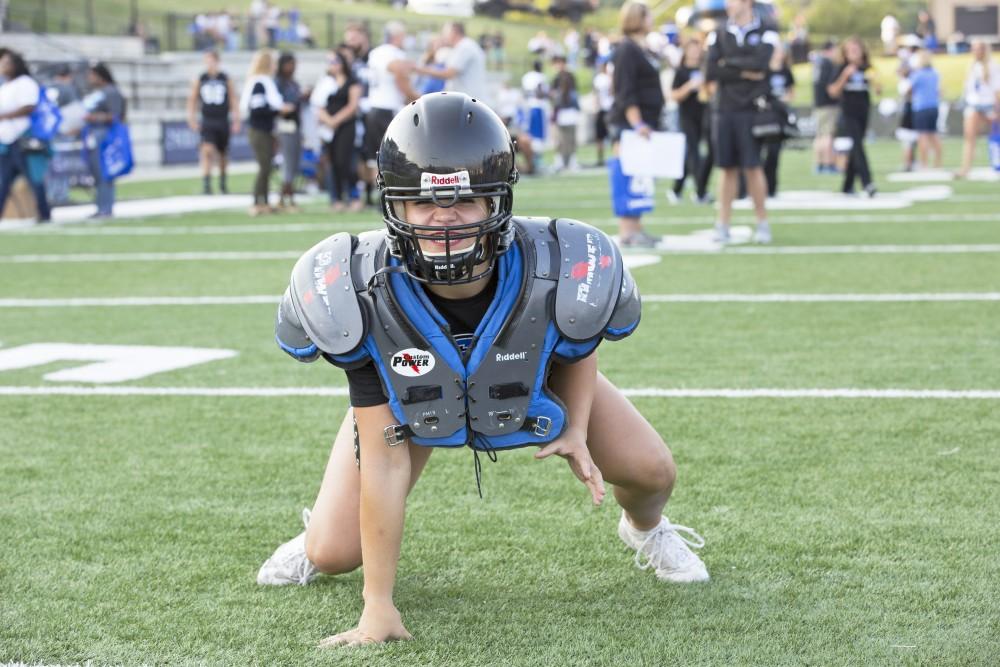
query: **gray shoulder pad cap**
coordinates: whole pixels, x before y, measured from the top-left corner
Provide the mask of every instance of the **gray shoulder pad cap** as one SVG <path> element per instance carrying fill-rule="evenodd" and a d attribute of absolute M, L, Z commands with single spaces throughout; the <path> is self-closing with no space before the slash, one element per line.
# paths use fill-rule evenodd
<path fill-rule="evenodd" d="M 615 311 L 621 293 L 624 270 L 622 258 L 617 247 L 605 233 L 590 225 L 579 221 L 561 218 L 553 221 L 552 225 L 559 244 L 559 268 L 554 309 L 554 318 L 557 328 L 564 337 L 575 342 L 588 341 L 603 335 Z"/>
<path fill-rule="evenodd" d="M 305 362 L 315 361 L 319 356 L 319 351 L 317 347 L 308 337 L 292 306 L 290 289 L 287 287 L 278 308 L 275 325 L 275 338 L 280 348 L 297 360 Z"/>
<path fill-rule="evenodd" d="M 631 334 L 638 325 L 641 315 L 641 299 L 638 287 L 628 269 L 624 267 L 620 296 L 604 336 L 611 340 L 618 340 Z"/>
<path fill-rule="evenodd" d="M 335 355 L 347 354 L 357 349 L 365 337 L 365 320 L 351 278 L 351 260 L 353 239 L 350 234 L 343 232 L 329 237 L 308 250 L 298 261 L 293 270 L 289 288 L 292 307 L 307 336 L 321 351 Z"/>

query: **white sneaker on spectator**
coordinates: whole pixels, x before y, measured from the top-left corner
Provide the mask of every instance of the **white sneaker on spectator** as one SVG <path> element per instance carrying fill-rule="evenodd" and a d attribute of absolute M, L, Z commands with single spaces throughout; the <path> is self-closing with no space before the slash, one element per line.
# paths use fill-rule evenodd
<path fill-rule="evenodd" d="M 714 238 L 717 243 L 724 244 L 728 244 L 730 241 L 730 227 L 721 223 L 715 223 L 715 233 Z"/>
<path fill-rule="evenodd" d="M 261 567 L 257 576 L 257 584 L 262 585 L 271 585 L 276 586 L 294 584 L 305 585 L 311 582 L 319 573 L 318 569 L 307 559 L 305 549 L 305 530 L 296 537 L 278 547 L 273 554 Z M 310 518 L 310 510 L 306 507 L 302 513 L 302 520 L 307 529 Z"/>
<path fill-rule="evenodd" d="M 678 194 L 672 189 L 668 188 L 665 193 L 666 198 L 669 204 L 674 205 L 678 204 L 680 202 L 680 198 Z"/>
<path fill-rule="evenodd" d="M 653 567 L 658 579 L 675 583 L 686 583 L 708 581 L 709 577 L 706 566 L 690 547 L 701 548 L 704 544 L 704 539 L 690 528 L 673 524 L 663 515 L 658 526 L 648 531 L 640 531 L 633 527 L 623 512 L 618 527 L 618 535 L 628 547 L 635 550 L 635 563 L 638 568 L 644 570 Z M 693 539 L 688 539 L 680 535 L 681 530 Z"/>
<path fill-rule="evenodd" d="M 754 242 L 761 244 L 770 244 L 772 240 L 771 229 L 770 231 L 769 223 L 765 222 L 759 222 L 756 227 L 753 238 Z"/>

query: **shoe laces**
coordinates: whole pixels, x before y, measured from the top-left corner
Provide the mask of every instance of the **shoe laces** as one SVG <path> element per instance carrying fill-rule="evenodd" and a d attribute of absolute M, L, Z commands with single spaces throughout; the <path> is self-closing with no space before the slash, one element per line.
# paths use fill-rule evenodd
<path fill-rule="evenodd" d="M 671 523 L 665 519 L 641 541 L 636 550 L 635 563 L 639 569 L 645 570 L 651 567 L 662 569 L 666 567 L 680 569 L 697 558 L 689 547 L 697 549 L 703 547 L 705 543 L 704 538 L 690 528 L 682 525 Z M 682 532 L 690 537 L 685 537 Z"/>
<path fill-rule="evenodd" d="M 304 534 L 303 537 L 303 549 L 289 549 L 283 556 L 279 564 L 279 568 L 281 571 L 289 573 L 290 578 L 294 579 L 298 584 L 303 585 L 307 584 L 316 571 L 315 567 L 306 556 L 304 552 Z M 311 515 L 309 508 L 304 508 L 301 515 L 304 526 L 307 530 Z"/>

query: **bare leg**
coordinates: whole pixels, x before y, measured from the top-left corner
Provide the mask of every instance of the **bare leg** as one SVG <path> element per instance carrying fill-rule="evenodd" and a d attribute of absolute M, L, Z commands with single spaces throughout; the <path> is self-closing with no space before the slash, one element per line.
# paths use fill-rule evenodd
<path fill-rule="evenodd" d="M 738 187 L 738 170 L 735 168 L 723 168 L 719 186 L 719 221 L 727 228 L 730 226 L 732 214 L 732 207 Z"/>
<path fill-rule="evenodd" d="M 200 145 L 199 153 L 201 173 L 203 177 L 210 177 L 211 173 L 212 160 L 214 149 L 211 143 L 203 142 Z"/>
<path fill-rule="evenodd" d="M 756 167 L 757 168 L 746 169 L 745 173 L 748 192 L 752 200 L 757 222 L 767 221 L 766 203 L 767 191 L 767 183 L 762 168 Z"/>
<path fill-rule="evenodd" d="M 980 113 L 973 113 L 965 116 L 963 123 L 963 151 L 961 167 L 957 175 L 961 177 L 967 176 L 971 168 L 974 153 Z"/>
<path fill-rule="evenodd" d="M 306 554 L 310 561 L 321 571 L 328 574 L 346 573 L 355 569 L 362 564 L 360 526 L 360 473 L 354 456 L 354 431 L 352 410 L 348 410 L 336 437 L 306 533 Z M 408 444 L 410 449 L 411 475 L 410 490 L 414 486 L 432 452 L 431 448 Z"/>
<path fill-rule="evenodd" d="M 920 132 L 918 135 L 918 163 L 921 168 L 926 168 L 929 164 L 928 146 L 930 135 L 925 132 Z"/>
<path fill-rule="evenodd" d="M 641 219 L 638 217 L 623 216 L 619 218 L 619 239 L 626 239 L 641 231 Z"/>
<path fill-rule="evenodd" d="M 936 133 L 929 134 L 930 151 L 933 158 L 933 166 L 936 168 L 941 168 L 943 161 L 943 150 L 940 135 Z"/>
<path fill-rule="evenodd" d="M 632 525 L 639 530 L 649 530 L 659 525 L 662 510 L 670 496 L 676 476 L 676 469 L 671 453 L 658 433 L 618 389 L 603 374 L 598 373 L 597 381 L 588 430 L 588 448 L 595 463 L 606 481 L 614 486 L 614 495 Z"/>

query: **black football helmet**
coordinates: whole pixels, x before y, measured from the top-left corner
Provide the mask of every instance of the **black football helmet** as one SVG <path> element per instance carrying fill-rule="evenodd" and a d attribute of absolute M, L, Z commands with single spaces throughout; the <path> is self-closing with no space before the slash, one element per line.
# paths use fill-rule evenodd
<path fill-rule="evenodd" d="M 514 237 L 512 222 L 513 184 L 518 180 L 513 143 L 503 121 L 484 103 L 457 91 L 426 95 L 404 107 L 388 126 L 377 156 L 383 218 L 388 230 L 388 243 L 391 254 L 400 259 L 408 274 L 419 281 L 432 284 L 455 284 L 471 282 L 490 275 L 497 258 L 509 249 Z M 405 202 L 430 202 L 440 207 L 450 207 L 461 201 L 481 198 L 487 202 L 487 215 L 474 223 L 449 226 L 416 225 L 406 222 L 404 211 Z M 421 241 L 433 242 L 444 251 L 436 254 L 421 248 Z M 475 274 L 475 266 L 486 263 L 488 270 Z"/>

